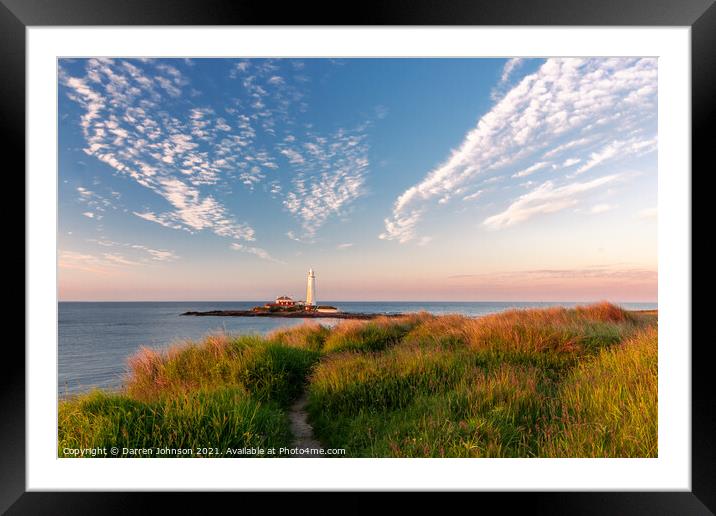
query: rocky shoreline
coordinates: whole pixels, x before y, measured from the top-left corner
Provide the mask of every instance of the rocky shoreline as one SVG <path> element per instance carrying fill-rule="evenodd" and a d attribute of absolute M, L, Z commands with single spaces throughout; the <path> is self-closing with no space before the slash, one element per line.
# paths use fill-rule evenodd
<path fill-rule="evenodd" d="M 349 312 L 327 312 L 305 311 L 282 311 L 278 312 L 262 311 L 240 310 L 216 310 L 203 312 L 195 311 L 188 311 L 180 314 L 184 316 L 215 316 L 238 317 L 268 317 L 291 318 L 320 318 L 371 320 L 380 317 L 399 317 L 404 314 L 398 313 L 371 313 Z"/>
<path fill-rule="evenodd" d="M 371 320 L 380 317 L 401 317 L 406 314 L 400 313 L 375 313 L 353 312 L 328 312 L 306 311 L 273 311 L 233 310 L 214 310 L 212 311 L 189 311 L 179 314 L 183 316 L 212 316 L 235 317 L 266 317 L 289 318 L 318 318 L 341 319 Z M 630 312 L 646 315 L 657 315 L 657 310 L 634 310 Z"/>

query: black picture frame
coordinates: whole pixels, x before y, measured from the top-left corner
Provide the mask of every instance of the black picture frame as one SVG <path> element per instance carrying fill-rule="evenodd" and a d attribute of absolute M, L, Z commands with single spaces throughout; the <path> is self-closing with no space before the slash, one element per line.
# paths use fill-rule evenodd
<path fill-rule="evenodd" d="M 714 115 L 716 84 L 716 7 L 713 0 L 493 0 L 457 0 L 438 2 L 428 0 L 365 2 L 330 7 L 319 3 L 286 3 L 278 7 L 267 2 L 210 0 L 61 0 L 0 0 L 0 123 L 5 137 L 2 143 L 6 156 L 16 156 L 16 170 L 25 170 L 25 29 L 30 26 L 143 25 L 407 25 L 649 26 L 687 26 L 691 28 L 692 140 L 692 178 L 714 169 L 707 151 L 713 146 L 707 128 Z M 480 495 L 500 503 L 500 510 L 529 507 L 530 512 L 557 514 L 713 514 L 716 509 L 716 426 L 710 381 L 709 340 L 682 344 L 692 346 L 692 490 L 688 492 L 657 492 L 485 493 Z M 151 505 L 178 498 L 187 512 L 196 505 L 205 514 L 213 504 L 224 504 L 228 495 L 212 496 L 210 505 L 190 498 L 187 493 L 160 494 L 130 493 L 26 492 L 25 384 L 25 355 L 20 346 L 5 343 L 5 364 L 0 379 L 1 414 L 0 421 L 0 511 L 10 514 L 91 514 L 148 512 Z M 348 504 L 352 511 L 370 510 L 372 504 L 354 495 L 355 503 Z M 20 253 L 14 254 L 10 263 L 20 268 Z M 422 496 L 412 498 L 422 504 Z M 241 494 L 245 504 L 248 494 Z"/>

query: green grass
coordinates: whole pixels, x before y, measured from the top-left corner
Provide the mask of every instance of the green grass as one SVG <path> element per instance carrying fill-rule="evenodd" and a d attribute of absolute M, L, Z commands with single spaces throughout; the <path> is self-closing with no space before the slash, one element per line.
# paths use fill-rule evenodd
<path fill-rule="evenodd" d="M 657 330 L 650 327 L 616 348 L 601 350 L 597 356 L 573 369 L 560 386 L 558 400 L 555 404 L 555 415 L 545 426 L 545 431 L 542 436 L 542 447 L 549 456 L 564 456 L 571 453 L 583 457 L 653 457 L 658 455 L 657 428 L 658 417 L 657 390 Z"/>
<path fill-rule="evenodd" d="M 209 390 L 226 387 L 240 387 L 258 401 L 273 401 L 284 407 L 302 391 L 304 379 L 319 355 L 317 351 L 288 346 L 256 336 L 229 338 L 219 336 L 207 338 L 202 345 L 189 345 L 174 347 L 164 354 L 145 348 L 129 360 L 130 373 L 126 383 L 126 393 L 138 400 L 151 400 L 199 390 Z"/>
<path fill-rule="evenodd" d="M 559 309 L 511 311 L 478 319 L 457 316 L 425 317 L 400 339 L 376 353 L 344 352 L 326 356 L 313 371 L 309 384 L 309 409 L 316 434 L 327 446 L 347 448 L 349 456 L 378 457 L 527 457 L 656 456 L 656 370 L 650 367 L 656 356 L 656 317 L 635 316 L 612 305 L 601 304 L 571 310 Z M 635 335 L 642 335 L 645 327 L 653 339 L 653 353 L 633 344 Z"/>
<path fill-rule="evenodd" d="M 575 309 L 514 310 L 476 319 L 456 315 L 436 316 L 425 313 L 366 321 L 345 321 L 330 329 L 315 323 L 273 332 L 269 336 L 207 337 L 203 342 L 175 347 L 161 353 L 145 349 L 131 359 L 125 388 L 119 393 L 96 392 L 62 401 L 59 416 L 60 456 L 64 448 L 123 447 L 133 448 L 160 447 L 180 448 L 197 446 L 225 448 L 290 446 L 291 440 L 287 414 L 290 405 L 306 388 L 310 418 L 315 434 L 325 447 L 344 448 L 348 457 L 652 457 L 657 455 L 657 314 L 637 314 L 603 303 Z"/>
<path fill-rule="evenodd" d="M 431 316 L 425 314 L 417 314 L 399 318 L 392 318 L 382 317 L 368 322 L 360 321 L 346 321 L 334 328 L 324 341 L 323 351 L 332 352 L 352 350 L 353 351 L 381 351 L 400 342 L 407 334 L 411 330 L 423 320 Z"/>
<path fill-rule="evenodd" d="M 286 414 L 274 404 L 258 402 L 237 387 L 228 387 L 208 391 L 200 390 L 152 402 L 142 402 L 125 395 L 94 392 L 71 401 L 61 403 L 59 411 L 59 456 L 66 456 L 64 449 L 119 448 L 117 457 L 128 456 L 124 449 L 153 449 L 156 456 L 156 448 L 192 449 L 192 456 L 224 456 L 229 448 L 257 447 L 262 448 L 286 446 L 291 438 Z"/>
<path fill-rule="evenodd" d="M 285 408 L 302 392 L 305 378 L 320 355 L 315 351 L 287 346 L 255 336 L 232 338 L 213 335 L 200 344 L 188 344 L 174 347 L 163 353 L 144 348 L 129 360 L 129 372 L 124 389 L 119 393 L 95 392 L 61 401 L 59 407 L 59 454 L 63 457 L 65 448 L 122 447 L 135 448 L 172 448 L 203 447 L 216 448 L 220 457 L 229 448 L 256 447 L 290 447 L 292 440 Z"/>

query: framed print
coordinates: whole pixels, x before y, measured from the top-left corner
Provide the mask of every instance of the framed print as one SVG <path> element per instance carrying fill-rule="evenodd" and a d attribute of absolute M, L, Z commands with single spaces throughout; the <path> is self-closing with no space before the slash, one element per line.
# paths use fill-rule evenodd
<path fill-rule="evenodd" d="M 557 0 L 540 2 L 540 9 L 457 2 L 450 7 L 383 5 L 351 19 L 316 19 L 311 11 L 271 13 L 267 6 L 152 2 L 139 9 L 70 1 L 50 5 L 4 1 L 2 101 L 10 152 L 20 153 L 24 126 L 27 203 L 26 326 L 25 372 L 4 378 L 3 508 L 16 513 L 58 511 L 61 505 L 92 514 L 104 498 L 66 491 L 122 491 L 105 497 L 139 509 L 139 491 L 531 491 L 526 503 L 558 511 L 710 513 L 713 509 L 713 409 L 707 393 L 705 349 L 691 340 L 691 170 L 705 166 L 706 125 L 713 110 L 715 8 L 708 2 L 667 3 L 651 9 L 636 1 L 589 10 Z"/>

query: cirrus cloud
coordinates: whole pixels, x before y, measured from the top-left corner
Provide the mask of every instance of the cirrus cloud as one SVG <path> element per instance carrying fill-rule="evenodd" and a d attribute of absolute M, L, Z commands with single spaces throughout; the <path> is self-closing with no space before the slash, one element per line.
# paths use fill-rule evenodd
<path fill-rule="evenodd" d="M 422 180 L 406 189 L 394 202 L 391 215 L 384 220 L 385 229 L 378 237 L 403 243 L 417 239 L 419 225 L 426 213 L 437 205 L 448 203 L 456 193 L 483 183 L 487 172 L 494 178 L 511 177 L 520 178 L 550 172 L 552 176 L 543 180 L 530 193 L 514 198 L 503 211 L 487 217 L 483 224 L 492 229 L 512 226 L 537 214 L 554 212 L 573 205 L 577 194 L 599 187 L 613 180 L 613 175 L 584 182 L 574 182 L 560 171 L 585 161 L 573 174 L 578 175 L 597 170 L 607 164 L 643 155 L 656 149 L 656 96 L 657 62 L 652 58 L 627 58 L 591 59 L 561 58 L 546 60 L 536 72 L 524 77 L 482 117 L 445 162 L 427 173 Z"/>
<path fill-rule="evenodd" d="M 556 188 L 552 181 L 546 181 L 532 191 L 521 196 L 502 212 L 484 219 L 483 224 L 491 229 L 498 229 L 508 227 L 524 221 L 537 214 L 553 213 L 576 204 L 578 195 L 612 182 L 617 179 L 618 175 L 609 175 L 584 183 L 574 183 Z"/>

